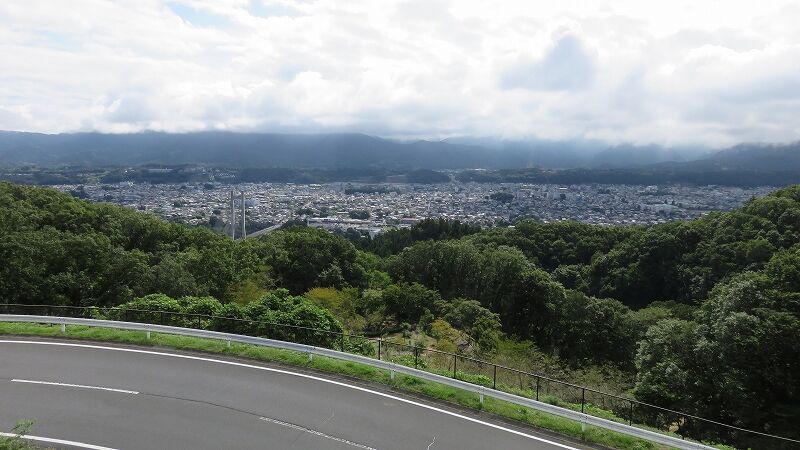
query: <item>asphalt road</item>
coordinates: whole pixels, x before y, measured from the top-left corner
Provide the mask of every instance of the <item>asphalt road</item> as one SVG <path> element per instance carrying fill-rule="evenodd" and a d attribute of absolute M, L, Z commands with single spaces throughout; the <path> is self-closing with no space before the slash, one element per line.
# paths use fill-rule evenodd
<path fill-rule="evenodd" d="M 296 372 L 242 360 L 220 359 L 212 356 L 106 345 L 6 339 L 0 339 L 0 431 L 8 431 L 19 419 L 36 419 L 31 435 L 60 440 L 42 445 L 70 448 L 157 449 L 319 449 L 437 450 L 441 449 L 552 450 L 573 447 L 482 416 L 369 388 L 365 385 Z"/>

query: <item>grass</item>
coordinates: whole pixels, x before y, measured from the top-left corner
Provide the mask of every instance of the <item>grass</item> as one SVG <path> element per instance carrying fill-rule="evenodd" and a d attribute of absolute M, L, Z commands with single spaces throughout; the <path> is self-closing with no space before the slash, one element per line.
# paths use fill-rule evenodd
<path fill-rule="evenodd" d="M 310 361 L 307 354 L 293 351 L 235 343 L 228 344 L 223 341 L 157 333 L 152 333 L 149 340 L 145 332 L 68 325 L 65 333 L 61 333 L 60 326 L 24 323 L 0 323 L 0 335 L 41 336 L 104 341 L 196 351 L 243 357 L 266 362 L 297 366 L 386 385 L 399 390 L 422 395 L 494 414 L 504 418 L 516 420 L 540 429 L 551 431 L 590 443 L 621 450 L 665 449 L 669 447 L 600 428 L 589 426 L 583 431 L 580 423 L 557 416 L 488 397 L 481 403 L 477 394 L 406 375 L 398 374 L 392 379 L 388 371 L 365 365 L 315 355 Z"/>
<path fill-rule="evenodd" d="M 33 421 L 27 420 L 18 422 L 12 429 L 10 432 L 15 435 L 10 437 L 0 436 L 0 450 L 34 450 L 38 448 L 33 445 L 21 437 L 27 434 L 33 425 Z"/>

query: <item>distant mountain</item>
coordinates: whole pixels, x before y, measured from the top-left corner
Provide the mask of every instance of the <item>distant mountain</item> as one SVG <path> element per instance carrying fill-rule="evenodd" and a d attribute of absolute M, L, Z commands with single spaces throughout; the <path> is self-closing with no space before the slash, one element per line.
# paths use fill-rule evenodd
<path fill-rule="evenodd" d="M 445 142 L 481 146 L 495 150 L 502 154 L 504 161 L 516 160 L 519 164 L 503 166 L 509 168 L 539 167 L 553 169 L 584 168 L 624 168 L 645 166 L 663 162 L 681 162 L 695 160 L 709 155 L 711 151 L 702 147 L 675 147 L 667 148 L 655 145 L 642 146 L 626 145 L 610 146 L 602 141 L 590 140 L 573 140 L 557 141 L 537 139 L 517 140 L 508 140 L 488 138 L 459 137 L 447 139 Z"/>
<path fill-rule="evenodd" d="M 619 145 L 611 146 L 599 141 L 583 140 L 554 141 L 535 139 L 515 141 L 491 138 L 460 137 L 437 141 L 422 140 L 411 142 L 390 140 L 362 134 L 282 134 L 207 132 L 179 134 L 150 132 L 131 134 L 78 133 L 72 134 L 46 134 L 15 132 L 0 132 L 0 167 L 17 167 L 29 165 L 44 167 L 77 166 L 89 167 L 196 164 L 232 168 L 407 169 L 511 169 L 530 168 L 559 169 L 620 169 L 641 168 L 650 171 L 691 172 L 742 171 L 800 171 L 800 143 L 788 145 L 742 145 L 714 153 L 705 148 Z"/>
<path fill-rule="evenodd" d="M 620 168 L 641 167 L 664 162 L 683 162 L 695 160 L 709 155 L 709 150 L 695 147 L 679 147 L 667 148 L 653 145 L 647 146 L 618 145 L 594 154 L 588 167 L 599 168 Z"/>
<path fill-rule="evenodd" d="M 539 168 L 519 168 L 513 169 L 461 171 L 456 178 L 461 181 L 470 182 L 500 183 L 504 182 L 525 183 L 581 184 L 588 183 L 644 185 L 686 183 L 704 185 L 753 186 L 784 186 L 792 184 L 800 184 L 800 143 L 784 145 L 740 145 L 727 150 L 720 151 L 701 159 L 679 162 L 671 161 L 647 165 L 637 165 L 635 155 L 631 155 L 631 163 L 626 167 L 569 168 L 560 170 L 550 170 Z"/>
<path fill-rule="evenodd" d="M 703 172 L 740 172 L 763 173 L 800 173 L 800 142 L 795 143 L 778 145 L 774 144 L 742 144 L 713 153 L 703 158 L 682 162 L 671 161 L 647 166 L 652 170 L 690 173 Z"/>
<path fill-rule="evenodd" d="M 495 153 L 480 147 L 433 141 L 398 142 L 360 134 L 327 134 L 305 135 L 210 132 L 179 134 L 155 133 L 115 134 L 84 133 L 51 135 L 30 133 L 0 132 L 0 167 L 31 165 L 50 167 L 68 165 L 93 166 L 202 164 L 229 167 L 286 167 L 353 168 L 392 167 L 437 169 L 450 168 L 476 168 L 496 165 Z"/>
<path fill-rule="evenodd" d="M 786 145 L 768 145 L 746 144 L 739 145 L 727 150 L 721 151 L 704 160 L 713 163 L 717 167 L 721 169 L 755 170 L 772 171 L 800 170 L 800 142 Z"/>
<path fill-rule="evenodd" d="M 701 155 L 696 149 L 667 149 L 660 147 L 610 146 L 598 141 L 555 141 L 539 140 L 511 141 L 488 138 L 456 138 L 439 141 L 402 142 L 360 134 L 273 134 L 210 132 L 178 134 L 148 132 L 132 134 L 77 133 L 56 135 L 15 132 L 0 132 L 0 166 L 11 167 L 34 165 L 43 167 L 72 166 L 104 166 L 200 164 L 229 167 L 379 168 L 436 169 L 503 168 L 537 167 L 552 168 L 593 167 L 623 167 L 644 165 L 664 161 L 684 161 Z"/>

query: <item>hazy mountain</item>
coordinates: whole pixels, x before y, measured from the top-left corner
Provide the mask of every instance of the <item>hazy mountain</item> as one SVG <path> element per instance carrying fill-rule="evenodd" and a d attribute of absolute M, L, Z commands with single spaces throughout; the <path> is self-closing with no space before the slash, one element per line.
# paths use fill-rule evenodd
<path fill-rule="evenodd" d="M 789 144 L 778 145 L 772 144 L 741 144 L 728 149 L 722 150 L 696 160 L 681 162 L 667 162 L 650 166 L 652 169 L 666 171 L 699 172 L 732 172 L 736 171 L 759 172 L 800 172 L 800 142 Z"/>
<path fill-rule="evenodd" d="M 742 145 L 714 153 L 704 148 L 692 147 L 667 148 L 659 146 L 608 145 L 599 141 L 583 140 L 561 141 L 537 140 L 514 141 L 491 138 L 460 137 L 439 141 L 398 141 L 360 134 L 276 134 L 209 132 L 178 134 L 148 132 L 132 134 L 77 133 L 56 135 L 18 132 L 0 132 L 0 166 L 9 167 L 32 165 L 47 167 L 66 166 L 130 166 L 152 164 L 200 164 L 227 167 L 377 168 L 432 169 L 505 168 L 585 168 L 590 169 L 645 168 L 649 170 L 694 171 L 746 170 L 775 171 L 800 170 L 800 143 L 788 145 Z"/>
<path fill-rule="evenodd" d="M 481 146 L 499 151 L 504 157 L 504 161 L 516 161 L 517 163 L 504 167 L 537 167 L 558 169 L 571 168 L 611 168 L 644 166 L 664 162 L 679 162 L 695 160 L 708 155 L 711 151 L 702 147 L 672 147 L 668 148 L 655 145 L 644 146 L 626 145 L 610 146 L 602 141 L 592 140 L 575 140 L 557 141 L 537 139 L 509 140 L 486 138 L 459 137 L 445 140 L 451 143 Z"/>
<path fill-rule="evenodd" d="M 715 154 L 706 160 L 714 162 L 720 169 L 742 169 L 771 171 L 800 170 L 800 142 L 786 145 L 772 145 L 742 144 Z"/>
<path fill-rule="evenodd" d="M 328 134 L 306 135 L 209 132 L 180 134 L 154 133 L 114 134 L 85 133 L 50 135 L 29 133 L 1 132 L 0 137 L 0 166 L 36 165 L 43 166 L 78 165 L 92 166 L 195 163 L 231 167 L 315 167 L 334 168 L 399 167 L 436 169 L 447 168 L 473 168 L 496 165 L 494 153 L 480 147 L 431 141 L 398 142 L 360 134 Z"/>

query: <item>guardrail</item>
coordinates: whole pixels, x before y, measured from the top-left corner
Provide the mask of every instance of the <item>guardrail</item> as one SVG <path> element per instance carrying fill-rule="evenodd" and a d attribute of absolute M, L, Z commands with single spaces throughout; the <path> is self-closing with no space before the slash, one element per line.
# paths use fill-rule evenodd
<path fill-rule="evenodd" d="M 367 365 L 390 371 L 412 376 L 472 392 L 482 396 L 488 396 L 577 421 L 581 423 L 599 427 L 682 449 L 712 449 L 712 447 L 601 418 L 478 385 L 391 362 L 316 346 L 256 337 L 220 332 L 152 324 L 66 317 L 19 315 L 2 314 L 0 318 L 1 322 L 25 322 L 64 325 L 78 325 L 171 334 L 227 341 L 289 350 L 324 356 Z"/>
<path fill-rule="evenodd" d="M 220 332 L 226 336 L 237 336 L 249 339 L 267 337 L 267 341 L 309 346 L 343 355 L 358 356 L 360 362 L 380 367 L 379 363 L 388 362 L 394 367 L 414 368 L 417 372 L 432 375 L 482 389 L 482 393 L 506 400 L 503 395 L 535 401 L 539 404 L 556 407 L 548 403 L 572 403 L 574 408 L 587 417 L 599 418 L 590 414 L 610 411 L 627 422 L 628 428 L 643 430 L 634 426 L 635 418 L 650 427 L 669 427 L 665 430 L 686 437 L 700 437 L 718 442 L 737 443 L 746 448 L 800 448 L 800 441 L 733 426 L 586 387 L 553 379 L 544 375 L 527 372 L 463 355 L 337 331 L 220 316 L 122 308 L 79 307 L 50 305 L 0 304 L 0 313 L 11 314 L 15 317 L 49 317 L 60 315 L 59 319 L 76 318 L 112 319 L 118 323 L 141 323 L 165 326 L 170 329 L 210 332 Z M 683 442 L 687 441 L 648 430 L 648 432 Z M 617 426 L 622 423 L 600 418 Z"/>

